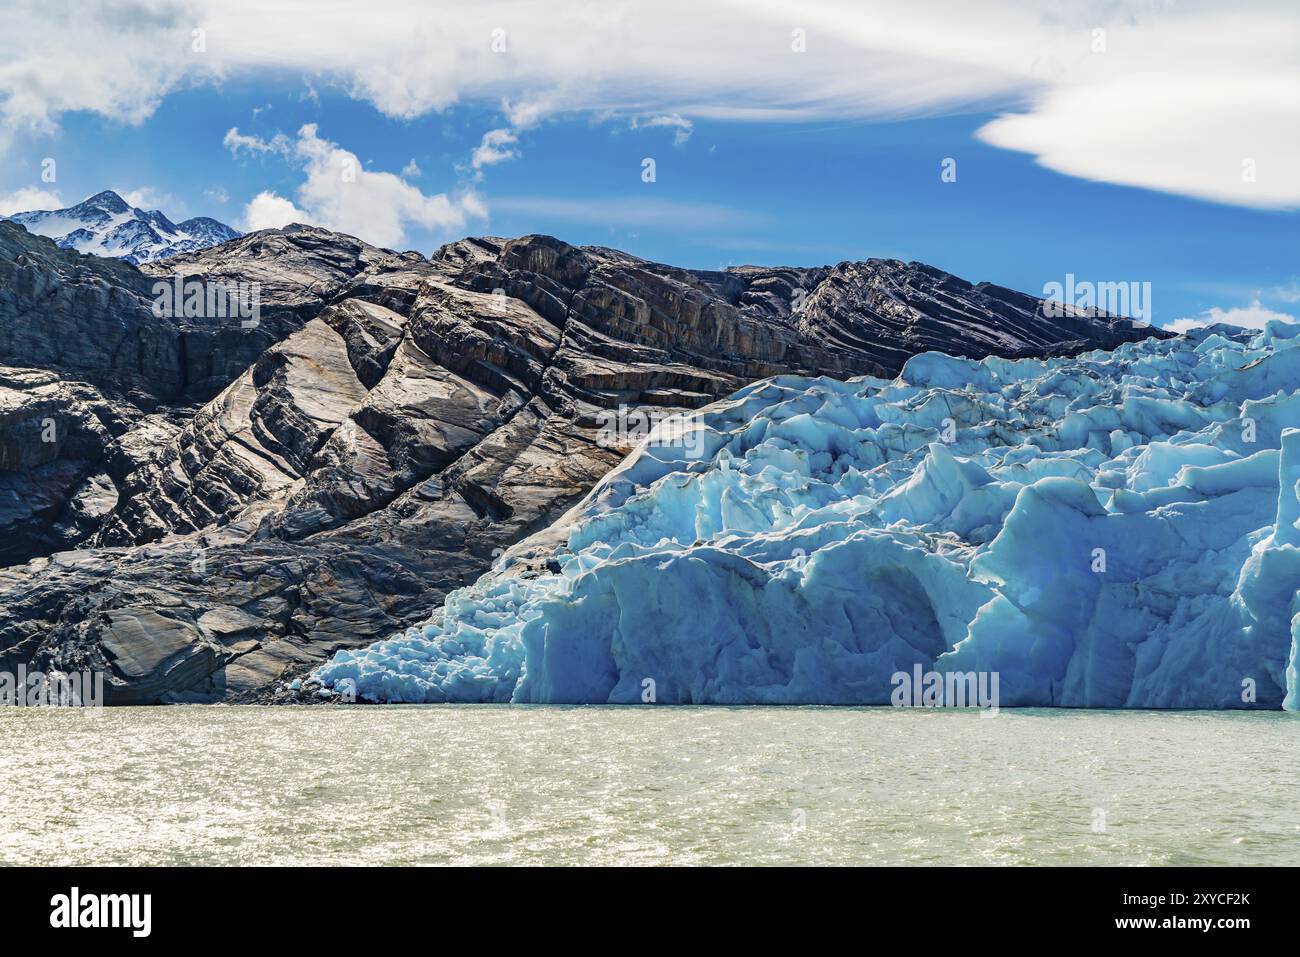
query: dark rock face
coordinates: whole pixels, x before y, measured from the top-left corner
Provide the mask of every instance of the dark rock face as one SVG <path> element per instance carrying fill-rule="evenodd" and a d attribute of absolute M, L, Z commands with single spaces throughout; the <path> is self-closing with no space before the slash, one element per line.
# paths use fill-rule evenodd
<path fill-rule="evenodd" d="M 422 618 L 453 589 L 475 580 L 506 547 L 558 518 L 629 450 L 599 427 L 610 409 L 699 407 L 757 378 L 784 373 L 893 375 L 909 355 L 931 348 L 973 357 L 1095 348 L 1159 333 L 1129 320 L 1096 315 L 1044 320 L 1037 299 L 985 284 L 975 286 L 924 265 L 876 260 L 816 269 L 745 268 L 700 273 L 645 262 L 615 250 L 573 247 L 549 237 L 463 239 L 425 257 L 376 249 L 352 238 L 305 226 L 262 232 L 138 271 L 127 265 L 75 256 L 0 222 L 0 366 L 0 476 L 16 505 L 0 505 L 0 530 L 6 533 L 0 572 L 0 665 L 104 669 L 109 702 L 256 700 L 281 678 L 313 666 L 340 648 L 365 645 Z M 149 309 L 151 283 L 177 275 L 207 281 L 260 283 L 261 315 L 256 327 L 156 318 Z M 52 417 L 65 425 L 56 442 L 41 442 L 40 426 Z"/>
<path fill-rule="evenodd" d="M 152 297 L 149 279 L 124 261 L 86 256 L 56 247 L 51 241 L 31 236 L 20 225 L 0 220 L 0 363 L 11 366 L 48 368 L 66 376 L 152 396 L 173 397 L 182 392 L 180 332 L 173 322 L 156 319 L 151 311 Z"/>
<path fill-rule="evenodd" d="M 107 470 L 113 468 L 106 453 L 115 433 L 122 434 L 128 426 L 96 390 L 84 383 L 62 382 L 54 372 L 42 370 L 0 367 L 0 566 L 23 562 L 33 555 L 64 549 L 92 534 L 117 504 L 117 489 Z"/>

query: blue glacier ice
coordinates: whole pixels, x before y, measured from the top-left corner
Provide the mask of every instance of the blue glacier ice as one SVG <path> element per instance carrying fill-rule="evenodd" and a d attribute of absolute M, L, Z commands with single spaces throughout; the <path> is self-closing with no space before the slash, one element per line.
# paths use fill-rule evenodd
<path fill-rule="evenodd" d="M 892 674 L 914 670 L 998 674 L 1002 706 L 1300 709 L 1300 325 L 1273 323 L 1257 334 L 1223 326 L 1069 358 L 974 361 L 930 352 L 910 359 L 897 380 L 780 377 L 761 381 L 695 413 L 667 420 L 552 529 L 511 549 L 478 583 L 453 592 L 426 623 L 360 650 L 339 652 L 313 676 L 328 688 L 347 681 L 367 700 L 397 702 L 890 703 Z"/>

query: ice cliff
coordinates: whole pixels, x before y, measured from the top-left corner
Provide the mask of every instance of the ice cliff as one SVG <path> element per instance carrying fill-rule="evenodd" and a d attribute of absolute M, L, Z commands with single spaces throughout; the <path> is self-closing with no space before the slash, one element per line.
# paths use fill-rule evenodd
<path fill-rule="evenodd" d="M 349 680 L 364 699 L 397 702 L 444 702 L 889 703 L 893 673 L 914 669 L 998 673 L 1002 706 L 1198 708 L 1299 708 L 1300 587 L 1300 326 L 1274 323 L 1258 334 L 1220 326 L 1163 342 L 1153 339 L 1070 358 L 972 361 L 929 352 L 910 359 L 896 380 L 779 377 L 760 381 L 691 415 L 664 423 L 550 532 L 510 550 L 477 584 L 453 592 L 427 623 L 360 650 L 340 652 L 314 674 L 327 687 Z"/>

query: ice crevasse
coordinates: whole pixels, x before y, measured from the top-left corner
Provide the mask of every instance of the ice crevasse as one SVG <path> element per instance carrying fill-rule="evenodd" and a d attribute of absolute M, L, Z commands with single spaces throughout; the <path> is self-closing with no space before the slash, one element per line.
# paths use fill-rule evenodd
<path fill-rule="evenodd" d="M 757 382 L 721 402 L 664 422 L 542 540 L 524 540 L 474 585 L 454 591 L 426 623 L 360 650 L 339 652 L 314 674 L 328 688 L 346 680 L 362 699 L 391 702 L 642 702 L 649 687 L 658 703 L 795 703 L 888 704 L 898 671 L 997 673 L 1002 706 L 1300 709 L 1300 326 L 1274 322 L 1258 334 L 1221 326 L 1067 358 L 977 361 L 930 353 L 912 357 L 896 380 L 780 377 Z"/>

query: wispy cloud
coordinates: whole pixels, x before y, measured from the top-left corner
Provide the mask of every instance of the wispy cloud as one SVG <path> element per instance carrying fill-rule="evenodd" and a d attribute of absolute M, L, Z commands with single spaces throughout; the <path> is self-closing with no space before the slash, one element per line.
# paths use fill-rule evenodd
<path fill-rule="evenodd" d="M 479 146 L 474 150 L 471 159 L 471 165 L 476 170 L 517 157 L 518 153 L 513 147 L 517 142 L 517 135 L 510 129 L 500 128 L 491 130 L 484 134 Z"/>
<path fill-rule="evenodd" d="M 1285 285 L 1276 287 L 1269 290 L 1269 295 L 1272 297 L 1288 303 L 1295 303 L 1300 302 L 1300 279 L 1296 279 Z"/>
<path fill-rule="evenodd" d="M 959 0 L 810 0 L 797 4 L 767 0 L 594 5 L 584 0 L 556 0 L 545 5 L 512 0 L 470 5 L 454 0 L 392 0 L 360 14 L 352 0 L 268 4 L 251 0 L 152 0 L 146 4 L 83 0 L 72 17 L 59 3 L 8 0 L 0 46 L 0 130 L 52 130 L 63 112 L 82 109 L 132 123 L 148 117 L 173 88 L 275 70 L 326 78 L 391 117 L 411 118 L 467 100 L 501 106 L 514 132 L 560 112 L 666 118 L 681 139 L 701 117 L 751 121 L 901 117 L 980 106 L 1004 111 L 979 134 L 995 146 L 1029 153 L 1044 165 L 1069 175 L 1249 206 L 1300 208 L 1300 125 L 1295 122 L 1300 86 L 1295 60 L 1300 31 L 1292 0 L 1240 0 L 1227 12 L 1210 3 L 1088 2 L 1054 6 L 1050 17 L 1017 0 L 973 4 Z"/>
<path fill-rule="evenodd" d="M 284 133 L 278 133 L 268 140 L 262 139 L 254 135 L 241 134 L 237 127 L 231 127 L 224 136 L 222 143 L 230 151 L 232 156 L 237 157 L 242 153 L 249 154 L 264 154 L 273 153 L 288 155 L 292 147 L 292 142 Z"/>
<path fill-rule="evenodd" d="M 184 203 L 168 193 L 160 191 L 152 186 L 147 185 L 133 188 L 118 186 L 111 187 L 129 204 L 142 210 L 161 210 L 166 212 L 170 215 L 179 215 L 185 207 Z"/>
<path fill-rule="evenodd" d="M 664 127 L 674 129 L 674 146 L 682 146 L 688 141 L 694 130 L 694 124 L 688 119 L 678 114 L 664 114 L 641 118 L 634 117 L 631 124 L 632 129 Z"/>

